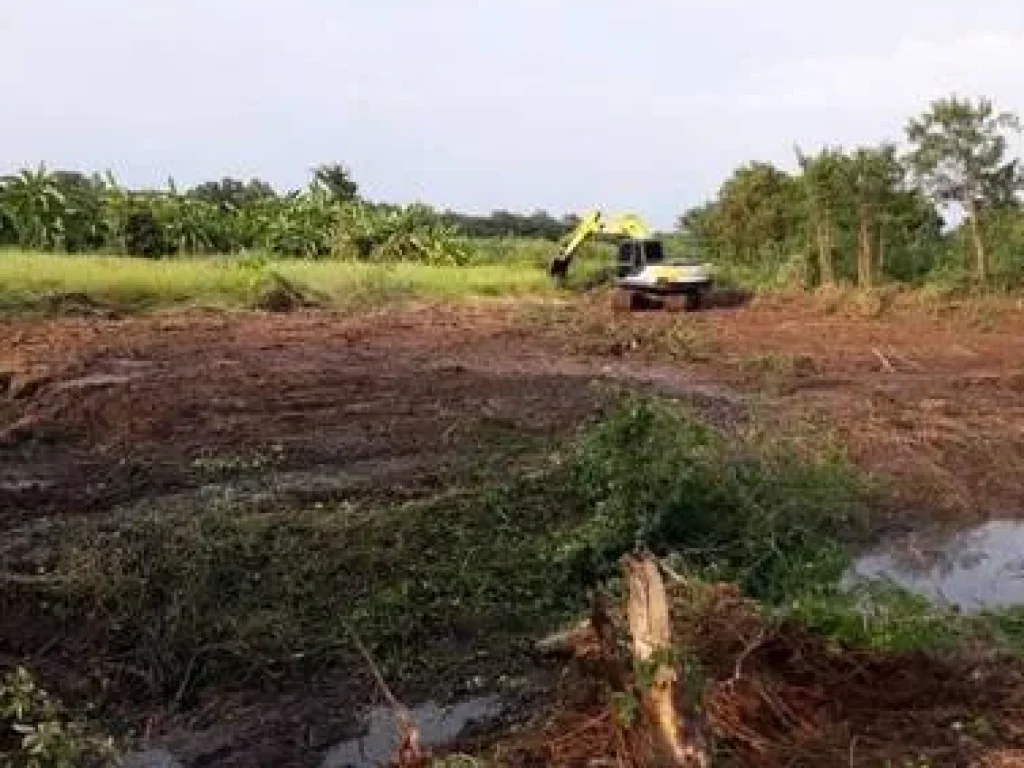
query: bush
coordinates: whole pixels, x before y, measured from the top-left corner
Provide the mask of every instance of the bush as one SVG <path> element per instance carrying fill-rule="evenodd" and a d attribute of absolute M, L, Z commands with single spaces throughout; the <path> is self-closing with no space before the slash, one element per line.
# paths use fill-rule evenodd
<path fill-rule="evenodd" d="M 770 600 L 783 599 L 800 584 L 838 579 L 847 562 L 837 543 L 837 532 L 857 522 L 863 488 L 844 458 L 827 448 L 815 456 L 798 455 L 792 447 L 731 441 L 684 410 L 669 404 L 639 398 L 593 431 L 582 443 L 574 468 L 574 486 L 594 514 L 563 553 L 576 576 L 589 580 L 611 572 L 619 555 L 639 545 L 663 554 L 677 552 L 691 566 L 713 577 L 738 581 L 752 596 Z"/>
<path fill-rule="evenodd" d="M 147 208 L 135 208 L 125 219 L 121 235 L 128 255 L 152 258 L 158 258 L 170 254 L 172 250 L 163 230 L 152 210 Z"/>

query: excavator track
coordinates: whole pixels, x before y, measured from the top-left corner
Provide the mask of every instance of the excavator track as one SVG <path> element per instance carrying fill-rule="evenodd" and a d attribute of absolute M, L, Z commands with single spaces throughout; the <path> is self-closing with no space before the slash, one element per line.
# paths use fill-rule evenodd
<path fill-rule="evenodd" d="M 633 291 L 620 288 L 614 292 L 612 299 L 612 308 L 616 311 L 631 311 L 637 306 L 637 298 Z"/>
<path fill-rule="evenodd" d="M 663 301 L 663 307 L 667 312 L 676 313 L 686 312 L 689 308 L 689 304 L 688 297 L 683 294 L 676 294 L 666 296 Z"/>

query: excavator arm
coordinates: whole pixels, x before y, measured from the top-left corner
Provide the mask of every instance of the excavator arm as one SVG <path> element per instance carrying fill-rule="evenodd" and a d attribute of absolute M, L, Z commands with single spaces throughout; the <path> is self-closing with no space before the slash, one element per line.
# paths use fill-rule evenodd
<path fill-rule="evenodd" d="M 567 275 L 573 256 L 588 238 L 597 234 L 617 235 L 637 239 L 650 238 L 651 230 L 636 214 L 627 214 L 611 219 L 605 219 L 599 211 L 593 211 L 584 216 L 554 259 L 550 267 L 550 274 L 557 279 L 564 279 Z"/>

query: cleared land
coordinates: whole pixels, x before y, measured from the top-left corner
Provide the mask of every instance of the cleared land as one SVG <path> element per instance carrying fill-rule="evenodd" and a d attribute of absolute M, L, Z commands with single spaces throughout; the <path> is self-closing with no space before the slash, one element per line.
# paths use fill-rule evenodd
<path fill-rule="evenodd" d="M 558 549 L 592 514 L 560 479 L 575 436 L 609 413 L 624 389 L 656 393 L 688 402 L 701 419 L 728 434 L 843 446 L 856 467 L 877 477 L 883 502 L 873 527 L 913 526 L 934 518 L 1024 517 L 1024 321 L 1012 307 L 893 310 L 876 319 L 803 300 L 776 300 L 688 315 L 613 314 L 602 300 L 426 303 L 339 314 L 317 311 L 283 314 L 203 312 L 112 318 L 94 307 L 79 308 L 85 316 L 5 320 L 0 334 L 0 569 L 4 574 L 0 660 L 28 662 L 70 702 L 104 691 L 105 705 L 142 731 L 145 723 L 183 756 L 210 765 L 317 765 L 326 747 L 352 731 L 355 708 L 372 700 L 373 686 L 346 633 L 352 627 L 370 644 L 399 694 L 413 700 L 500 688 L 526 713 L 541 712 L 553 700 L 548 675 L 532 656 L 532 642 L 583 607 L 583 590 L 566 588 L 554 568 Z M 843 738 L 854 765 L 928 755 L 932 765 L 1010 764 L 1024 755 L 1017 661 L 973 665 L 908 655 L 848 656 L 840 663 L 810 640 L 805 657 L 831 664 L 828 685 L 801 681 L 808 671 L 773 644 L 748 655 L 751 666 L 787 683 L 785 707 L 761 705 L 730 714 L 751 738 L 731 745 L 746 764 L 812 764 Z M 716 657 L 726 678 L 745 648 Z M 895 692 L 881 703 L 870 691 L 884 684 Z M 539 741 L 515 746 L 536 755 Z"/>

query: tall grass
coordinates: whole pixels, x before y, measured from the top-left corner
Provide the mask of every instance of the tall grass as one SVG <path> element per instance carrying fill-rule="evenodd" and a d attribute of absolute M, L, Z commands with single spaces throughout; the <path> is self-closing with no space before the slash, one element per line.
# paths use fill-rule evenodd
<path fill-rule="evenodd" d="M 46 312 L 61 297 L 75 296 L 125 312 L 185 305 L 199 305 L 241 308 L 251 305 L 255 269 L 236 259 L 218 258 L 150 260 L 107 256 L 62 256 L 20 252 L 0 252 L 0 312 Z M 264 266 L 322 298 L 330 306 L 345 307 L 354 304 L 401 298 L 454 298 L 551 293 L 554 289 L 544 269 L 528 263 L 486 264 L 465 267 L 424 265 L 412 263 L 380 264 L 353 262 L 284 260 L 267 262 Z"/>

